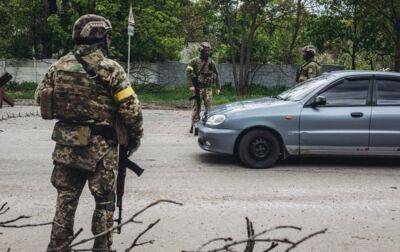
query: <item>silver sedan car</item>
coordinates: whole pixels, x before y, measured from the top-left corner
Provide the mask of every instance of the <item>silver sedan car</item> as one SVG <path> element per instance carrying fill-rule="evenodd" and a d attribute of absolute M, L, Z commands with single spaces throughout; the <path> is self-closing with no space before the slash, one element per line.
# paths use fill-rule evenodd
<path fill-rule="evenodd" d="M 400 74 L 388 72 L 338 71 L 324 74 L 316 78 L 311 79 L 284 92 L 278 96 L 238 102 L 216 107 L 210 111 L 207 117 L 197 125 L 198 134 L 198 142 L 201 148 L 208 151 L 231 154 L 239 157 L 244 165 L 254 168 L 265 168 L 273 166 L 278 161 L 292 155 L 340 155 L 363 156 L 400 156 Z"/>

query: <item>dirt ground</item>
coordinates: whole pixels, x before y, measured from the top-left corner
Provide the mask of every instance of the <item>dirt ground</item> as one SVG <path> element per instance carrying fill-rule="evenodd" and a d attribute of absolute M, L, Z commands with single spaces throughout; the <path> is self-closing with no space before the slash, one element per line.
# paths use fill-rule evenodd
<path fill-rule="evenodd" d="M 142 242 L 153 238 L 154 244 L 141 247 L 133 251 L 171 251 L 194 250 L 210 239 L 218 237 L 231 237 L 239 240 L 246 236 L 245 216 L 253 220 L 256 232 L 279 225 L 294 225 L 302 227 L 302 231 L 277 231 L 270 234 L 270 238 L 286 238 L 297 240 L 310 233 L 326 228 L 328 233 L 316 237 L 302 244 L 294 251 L 400 251 L 400 161 L 395 159 L 325 158 L 290 159 L 274 168 L 265 170 L 253 170 L 244 168 L 230 156 L 207 153 L 198 148 L 196 138 L 188 134 L 189 111 L 145 110 L 145 135 L 141 148 L 132 158 L 147 170 L 140 179 L 130 172 L 127 177 L 124 215 L 125 219 L 148 204 L 159 199 L 169 199 L 183 202 L 183 206 L 163 204 L 149 210 L 139 219 L 145 223 L 128 225 L 123 230 L 123 234 L 115 236 L 115 247 L 120 251 L 129 246 L 135 236 L 143 230 L 152 222 L 160 218 L 161 222 L 143 237 Z M 0 121 L 0 202 L 7 202 L 13 210 L 0 217 L 0 222 L 24 214 L 33 217 L 20 223 L 34 223 L 51 221 L 54 211 L 56 192 L 49 182 L 52 169 L 51 152 L 55 144 L 49 139 L 54 121 L 44 121 L 37 117 L 26 117 Z M 21 229 L 0 229 L 0 251 L 44 251 L 49 240 L 50 226 Z M 86 187 L 77 210 L 76 228 L 84 227 L 82 238 L 90 236 L 90 222 L 95 203 Z M 12 114 L 37 112 L 37 107 L 0 108 L 0 119 Z M 283 251 L 288 246 L 280 245 L 275 251 Z M 262 251 L 266 246 L 256 246 L 256 251 Z"/>

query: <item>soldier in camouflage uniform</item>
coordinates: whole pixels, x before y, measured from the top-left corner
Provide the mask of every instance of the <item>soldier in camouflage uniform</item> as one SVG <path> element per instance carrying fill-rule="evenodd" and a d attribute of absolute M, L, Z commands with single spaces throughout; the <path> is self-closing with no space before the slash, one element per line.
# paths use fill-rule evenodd
<path fill-rule="evenodd" d="M 38 103 L 43 107 L 48 107 L 44 111 L 50 107 L 53 114 L 44 116 L 42 111 L 42 117 L 46 119 L 58 119 L 54 129 L 52 139 L 57 142 L 53 153 L 54 169 L 52 174 L 51 181 L 58 193 L 56 211 L 48 251 L 68 251 L 62 248 L 70 240 L 73 235 L 74 218 L 79 198 L 87 180 L 91 193 L 94 197 L 96 204 L 92 220 L 92 233 L 96 235 L 112 227 L 115 203 L 116 178 L 118 170 L 118 147 L 113 125 L 117 116 L 123 121 L 129 135 L 128 154 L 132 154 L 139 147 L 141 138 L 143 133 L 141 108 L 137 97 L 129 83 L 124 69 L 116 62 L 107 58 L 106 52 L 110 41 L 111 23 L 105 18 L 95 15 L 85 15 L 77 20 L 73 29 L 73 38 L 77 45 L 77 51 L 85 62 L 94 68 L 103 83 L 98 83 L 94 78 L 90 78 L 82 64 L 78 63 L 76 55 L 72 53 L 66 55 L 52 65 L 41 84 L 37 88 L 35 96 Z M 110 251 L 112 240 L 112 233 L 94 239 L 93 251 Z M 49 93 L 53 96 L 49 99 L 43 98 Z"/>
<path fill-rule="evenodd" d="M 316 53 L 316 49 L 313 45 L 304 46 L 301 50 L 303 54 L 303 58 L 305 62 L 303 64 L 298 71 L 296 81 L 297 82 L 299 83 L 311 78 L 318 76 L 320 73 L 320 66 L 315 60 Z"/>
<path fill-rule="evenodd" d="M 197 78 L 199 83 L 201 99 L 204 104 L 205 112 L 207 112 L 211 109 L 212 101 L 213 87 L 217 95 L 219 95 L 221 87 L 219 81 L 219 76 L 216 64 L 210 57 L 211 49 L 211 45 L 207 42 L 203 42 L 200 46 L 200 56 L 190 61 L 186 69 L 186 72 L 189 84 L 189 89 L 193 92 L 195 92 L 195 89 L 193 81 L 193 77 Z M 200 112 L 201 112 L 198 108 L 196 100 L 193 100 L 192 109 L 192 121 L 190 131 L 192 134 L 194 124 L 200 120 Z"/>

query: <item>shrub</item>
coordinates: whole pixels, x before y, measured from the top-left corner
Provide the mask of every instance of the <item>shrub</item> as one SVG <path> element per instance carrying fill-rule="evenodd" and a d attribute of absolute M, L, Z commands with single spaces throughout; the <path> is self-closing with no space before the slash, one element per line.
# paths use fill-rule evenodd
<path fill-rule="evenodd" d="M 37 83 L 35 82 L 20 82 L 22 83 L 15 82 L 11 82 L 7 84 L 6 83 L 5 87 L 4 87 L 6 91 L 10 91 L 15 92 L 19 91 L 20 92 L 29 91 L 33 91 L 36 89 L 37 85 Z"/>

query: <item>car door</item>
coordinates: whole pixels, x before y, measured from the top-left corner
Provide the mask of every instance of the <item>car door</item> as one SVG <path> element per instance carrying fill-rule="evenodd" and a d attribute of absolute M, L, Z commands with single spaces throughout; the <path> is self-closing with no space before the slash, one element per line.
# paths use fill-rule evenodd
<path fill-rule="evenodd" d="M 372 110 L 370 142 L 370 151 L 372 155 L 400 155 L 400 79 L 393 78 L 375 77 L 374 100 Z"/>
<path fill-rule="evenodd" d="M 310 100 L 304 107 L 301 113 L 300 124 L 300 154 L 323 154 L 346 155 L 364 155 L 368 153 L 369 137 L 369 131 L 371 115 L 372 87 L 372 75 L 371 77 L 355 78 L 348 78 L 337 81 L 323 90 Z M 326 97 L 326 105 L 315 106 L 311 104 L 316 96 Z"/>

